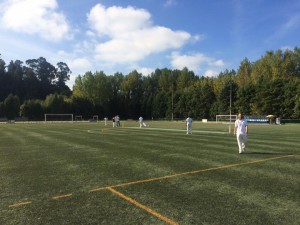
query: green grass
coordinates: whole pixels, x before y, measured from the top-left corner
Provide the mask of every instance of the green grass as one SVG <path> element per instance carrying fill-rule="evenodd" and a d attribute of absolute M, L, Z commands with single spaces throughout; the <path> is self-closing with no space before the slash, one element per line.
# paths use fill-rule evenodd
<path fill-rule="evenodd" d="M 193 123 L 193 135 L 186 135 L 184 122 L 150 122 L 150 127 L 135 130 L 139 123 L 126 121 L 124 127 L 113 129 L 110 125 L 106 127 L 101 123 L 0 124 L 0 224 L 5 225 L 92 224 L 118 225 L 129 224 L 169 224 L 163 220 L 106 189 L 110 187 L 128 197 L 178 224 L 215 225 L 288 225 L 300 225 L 300 140 L 300 125 L 249 125 L 249 143 L 246 150 L 247 154 L 239 155 L 236 140 L 233 134 L 228 134 L 228 125 Z M 30 204 L 11 207 L 16 203 L 30 202 Z M 70 195 L 60 199 L 53 199 L 53 196 Z M 90 191 L 98 188 L 104 188 L 94 192 Z M 128 184 L 137 181 L 141 182 Z"/>

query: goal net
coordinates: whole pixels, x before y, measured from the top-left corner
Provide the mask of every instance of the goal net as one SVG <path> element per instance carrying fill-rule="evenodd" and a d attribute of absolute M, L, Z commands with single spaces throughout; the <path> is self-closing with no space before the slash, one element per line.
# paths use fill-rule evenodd
<path fill-rule="evenodd" d="M 237 120 L 237 115 L 216 115 L 216 122 L 223 122 L 227 123 L 231 122 L 235 122 L 236 118 Z"/>
<path fill-rule="evenodd" d="M 73 121 L 73 114 L 44 114 L 45 122 L 55 122 L 62 121 L 60 122 L 67 121 Z"/>
<path fill-rule="evenodd" d="M 82 115 L 76 115 L 75 117 L 75 121 L 82 121 L 83 119 L 82 120 Z"/>

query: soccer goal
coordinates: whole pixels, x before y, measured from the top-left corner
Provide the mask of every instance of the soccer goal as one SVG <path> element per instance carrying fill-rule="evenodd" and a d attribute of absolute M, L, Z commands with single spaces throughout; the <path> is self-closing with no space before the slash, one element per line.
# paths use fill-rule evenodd
<path fill-rule="evenodd" d="M 82 115 L 76 115 L 75 117 L 75 121 L 82 121 L 83 120 Z"/>
<path fill-rule="evenodd" d="M 237 115 L 216 115 L 216 122 L 226 123 L 233 122 L 237 119 Z"/>
<path fill-rule="evenodd" d="M 73 114 L 44 114 L 45 123 L 46 122 L 51 122 L 49 121 L 53 122 L 62 121 L 60 122 L 65 121 L 73 121 Z"/>

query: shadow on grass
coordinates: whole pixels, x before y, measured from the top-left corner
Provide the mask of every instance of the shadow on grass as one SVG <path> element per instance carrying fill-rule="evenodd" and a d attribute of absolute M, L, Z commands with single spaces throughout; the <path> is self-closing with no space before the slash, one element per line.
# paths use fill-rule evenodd
<path fill-rule="evenodd" d="M 271 152 L 244 152 L 244 154 L 254 154 L 269 155 L 298 155 L 300 154 L 290 153 L 285 153 Z"/>

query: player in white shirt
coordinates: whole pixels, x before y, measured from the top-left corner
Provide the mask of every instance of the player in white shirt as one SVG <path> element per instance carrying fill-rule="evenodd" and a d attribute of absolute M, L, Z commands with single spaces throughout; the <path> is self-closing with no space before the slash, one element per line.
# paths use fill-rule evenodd
<path fill-rule="evenodd" d="M 239 149 L 239 154 L 240 154 L 244 153 L 247 141 L 248 127 L 247 121 L 245 120 L 243 114 L 238 114 L 238 118 L 235 122 L 234 135 L 236 135 L 237 140 Z"/>
<path fill-rule="evenodd" d="M 116 115 L 115 118 L 115 126 L 118 127 L 120 126 L 120 119 L 119 115 Z"/>
<path fill-rule="evenodd" d="M 145 127 L 147 126 L 143 119 L 144 118 L 140 116 L 139 119 L 140 128 L 142 128 L 142 126 L 146 126 Z"/>
<path fill-rule="evenodd" d="M 189 116 L 186 120 L 186 122 L 187 134 L 192 134 L 192 120 Z"/>

